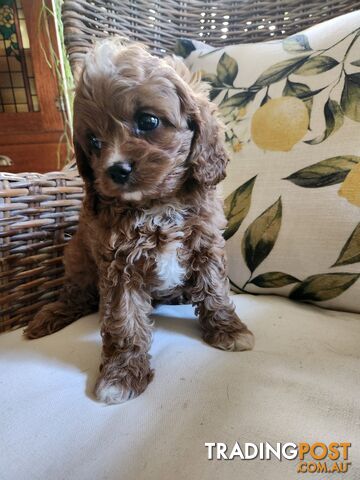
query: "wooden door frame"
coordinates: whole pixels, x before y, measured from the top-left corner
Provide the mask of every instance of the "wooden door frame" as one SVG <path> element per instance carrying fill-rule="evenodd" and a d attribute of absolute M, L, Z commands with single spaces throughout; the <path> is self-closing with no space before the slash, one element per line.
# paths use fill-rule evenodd
<path fill-rule="evenodd" d="M 4 134 L 14 133 L 15 129 L 18 133 L 43 132 L 52 132 L 62 130 L 63 120 L 61 112 L 57 109 L 56 100 L 59 96 L 59 92 L 55 70 L 54 62 L 49 47 L 49 40 L 44 22 L 47 21 L 52 44 L 56 49 L 56 37 L 54 29 L 54 23 L 51 19 L 43 17 L 40 24 L 40 18 L 43 0 L 22 0 L 23 9 L 25 16 L 27 29 L 31 47 L 33 68 L 34 72 L 36 89 L 39 102 L 40 112 L 28 112 L 10 113 L 4 112 L 0 114 L 0 144 L 4 143 Z M 51 8 L 51 0 L 45 0 L 45 5 Z M 48 62 L 52 65 L 50 69 Z"/>
<path fill-rule="evenodd" d="M 58 82 L 54 60 L 54 51 L 58 57 L 58 48 L 55 22 L 52 13 L 52 0 L 44 0 L 45 9 L 43 9 L 43 0 L 22 0 L 22 4 L 30 43 L 31 55 L 37 95 L 39 103 L 39 111 L 33 112 L 0 112 L 0 154 L 7 156 L 13 161 L 9 167 L 0 167 L 2 171 L 20 172 L 26 170 L 38 171 L 43 172 L 61 168 L 65 162 L 67 149 L 64 138 L 65 125 L 63 112 L 58 109 L 60 96 Z"/>

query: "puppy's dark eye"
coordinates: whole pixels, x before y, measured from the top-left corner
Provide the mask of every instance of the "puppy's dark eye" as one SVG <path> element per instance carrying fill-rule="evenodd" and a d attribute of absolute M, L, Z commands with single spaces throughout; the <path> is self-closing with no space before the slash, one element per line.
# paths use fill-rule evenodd
<path fill-rule="evenodd" d="M 160 122 L 159 118 L 152 114 L 144 113 L 140 113 L 137 118 L 137 127 L 139 131 L 141 131 L 145 132 L 154 130 L 159 126 Z"/>
<path fill-rule="evenodd" d="M 91 134 L 89 137 L 89 141 L 90 147 L 94 150 L 100 151 L 102 147 L 102 143 L 95 135 Z"/>

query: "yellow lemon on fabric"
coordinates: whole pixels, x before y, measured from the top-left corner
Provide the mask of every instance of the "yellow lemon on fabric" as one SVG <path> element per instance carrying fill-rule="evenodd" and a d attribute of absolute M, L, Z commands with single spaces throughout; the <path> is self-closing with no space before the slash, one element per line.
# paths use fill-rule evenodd
<path fill-rule="evenodd" d="M 360 207 L 360 163 L 353 167 L 346 177 L 339 191 L 339 195 L 347 199 L 351 203 L 355 205 Z"/>
<path fill-rule="evenodd" d="M 253 116 L 251 126 L 251 135 L 252 139 L 257 146 L 263 150 L 282 151 L 288 151 L 305 136 L 308 128 L 309 120 L 308 110 L 302 100 L 291 96 L 285 96 L 279 98 L 271 99 L 257 110 Z"/>

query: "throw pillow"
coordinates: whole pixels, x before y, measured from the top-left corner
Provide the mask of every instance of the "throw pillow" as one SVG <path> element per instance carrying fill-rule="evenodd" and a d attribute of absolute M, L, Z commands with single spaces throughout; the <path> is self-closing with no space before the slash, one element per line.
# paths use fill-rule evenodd
<path fill-rule="evenodd" d="M 227 246 L 230 282 L 236 292 L 273 293 L 331 308 L 360 312 L 360 35 L 360 10 L 325 22 L 288 38 L 261 43 L 234 45 L 216 49 L 197 41 L 179 40 L 177 49 L 192 72 L 201 72 L 203 80 L 210 84 L 210 97 L 218 104 L 226 129 L 225 133 L 231 156 L 227 177 L 222 185 L 228 222 L 224 235 Z"/>

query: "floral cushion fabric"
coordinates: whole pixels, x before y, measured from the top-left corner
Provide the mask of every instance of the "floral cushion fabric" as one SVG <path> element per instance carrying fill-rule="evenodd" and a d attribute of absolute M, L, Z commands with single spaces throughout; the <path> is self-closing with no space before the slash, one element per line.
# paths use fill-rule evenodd
<path fill-rule="evenodd" d="M 195 41 L 179 40 L 176 52 L 182 55 L 192 72 L 201 72 L 203 80 L 209 83 L 211 99 L 218 104 L 226 127 L 226 138 L 231 156 L 227 179 L 222 183 L 228 225 L 224 233 L 228 253 L 230 282 L 235 290 L 258 293 L 274 293 L 332 308 L 360 312 L 360 38 L 360 10 L 328 21 L 285 39 L 255 44 L 234 45 L 216 49 Z"/>

